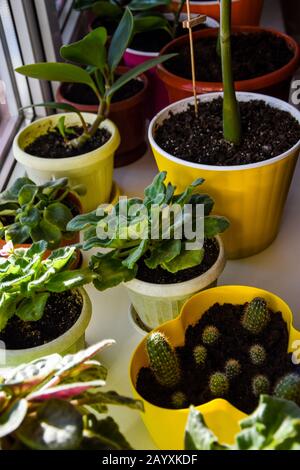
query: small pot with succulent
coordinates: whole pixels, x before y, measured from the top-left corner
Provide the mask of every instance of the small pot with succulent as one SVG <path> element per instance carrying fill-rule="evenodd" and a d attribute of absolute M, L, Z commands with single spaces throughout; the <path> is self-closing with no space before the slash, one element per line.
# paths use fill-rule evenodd
<path fill-rule="evenodd" d="M 208 425 L 222 443 L 231 444 L 239 428 L 239 421 L 256 408 L 260 395 L 266 394 L 293 401 L 300 406 L 300 368 L 293 352 L 300 335 L 292 326 L 292 314 L 289 308 L 281 299 L 270 293 L 250 287 L 226 286 L 207 290 L 196 295 L 186 302 L 178 319 L 167 323 L 147 336 L 138 347 L 133 357 L 131 367 L 131 377 L 136 396 L 142 397 L 145 401 L 145 423 L 160 448 L 175 448 L 182 445 L 183 426 L 188 414 L 188 407 L 193 404 L 203 415 Z M 161 423 L 156 423 L 156 432 L 154 428 L 153 413 L 157 419 L 161 410 Z M 177 431 L 173 434 L 167 429 L 170 422 Z M 220 426 L 220 420 L 226 421 L 226 426 Z"/>
<path fill-rule="evenodd" d="M 149 138 L 159 170 L 166 170 L 170 179 L 181 189 L 198 176 L 205 178 L 204 188 L 215 199 L 217 212 L 225 215 L 231 222 L 231 227 L 224 236 L 225 248 L 229 258 L 240 258 L 253 255 L 265 249 L 277 236 L 285 203 L 299 153 L 300 141 L 300 113 L 292 106 L 280 100 L 264 95 L 243 92 L 235 93 L 231 62 L 230 17 L 230 0 L 221 0 L 222 17 L 221 21 L 220 44 L 224 92 L 201 95 L 196 103 L 194 98 L 188 98 L 171 105 L 159 113 L 152 121 L 149 128 Z"/>
<path fill-rule="evenodd" d="M 107 35 L 105 28 L 99 27 L 80 41 L 62 48 L 61 53 L 64 59 L 86 66 L 86 70 L 70 63 L 41 63 L 22 66 L 16 71 L 28 77 L 84 85 L 94 93 L 99 103 L 97 114 L 84 113 L 69 103 L 52 102 L 35 105 L 69 112 L 40 119 L 29 125 L 16 136 L 14 143 L 14 154 L 16 159 L 25 166 L 28 176 L 34 181 L 39 183 L 54 177 L 68 177 L 72 185 L 83 184 L 88 190 L 82 201 L 84 211 L 94 210 L 100 203 L 109 201 L 112 185 L 114 154 L 120 142 L 119 132 L 113 122 L 108 119 L 114 94 L 137 77 L 147 69 L 167 59 L 169 56 L 157 58 L 149 63 L 123 73 L 116 79 L 116 70 L 132 35 L 133 19 L 131 12 L 127 8 L 113 37 L 107 53 L 106 47 Z M 142 79 L 139 83 L 145 84 Z"/>
<path fill-rule="evenodd" d="M 62 357 L 57 353 L 26 363 L 5 373 L 0 382 L 0 450 L 103 450 L 128 450 L 132 449 L 113 418 L 104 416 L 108 411 L 107 405 L 121 406 L 142 411 L 142 403 L 127 397 L 122 396 L 113 391 L 102 391 L 106 384 L 107 370 L 94 356 L 115 342 L 112 340 L 105 340 L 79 352 Z"/>
<path fill-rule="evenodd" d="M 68 179 L 64 178 L 50 181 L 38 186 L 26 177 L 22 177 L 15 180 L 12 186 L 0 194 L 0 246 L 4 246 L 7 242 L 12 241 L 15 247 L 29 248 L 32 243 L 44 240 L 47 242 L 48 248 L 46 255 L 50 255 L 51 251 L 61 246 L 72 245 L 79 242 L 79 236 L 71 232 L 67 231 L 67 223 L 82 212 L 80 198 L 85 192 L 84 188 L 80 187 L 71 188 L 68 183 Z M 76 262 L 80 262 L 80 253 L 78 250 Z"/>
<path fill-rule="evenodd" d="M 101 291 L 124 282 L 134 308 L 145 326 L 151 329 L 171 319 L 177 317 L 185 300 L 195 293 L 214 285 L 225 267 L 225 256 L 222 242 L 219 234 L 227 229 L 229 225 L 228 219 L 221 217 L 210 215 L 214 202 L 207 194 L 199 194 L 198 188 L 204 181 L 199 179 L 187 187 L 183 193 L 175 193 L 176 188 L 171 184 L 165 185 L 166 173 L 159 173 L 154 179 L 151 185 L 144 190 L 144 198 L 121 199 L 112 212 L 110 206 L 107 212 L 103 210 L 75 217 L 68 225 L 68 230 L 83 230 L 84 242 L 82 247 L 84 251 L 95 247 L 110 248 L 110 252 L 99 253 L 91 258 L 90 267 L 99 276 L 93 284 Z M 187 226 L 193 227 L 189 235 Z"/>
<path fill-rule="evenodd" d="M 0 254 L 0 342 L 5 346 L 5 350 L 1 357 L 0 367 L 9 367 L 55 352 L 63 353 L 79 351 L 84 345 L 84 336 L 91 317 L 91 303 L 87 294 L 82 286 L 95 280 L 97 274 L 87 269 L 70 269 L 76 255 L 76 246 L 63 247 L 53 251 L 47 258 L 47 241 L 41 241 L 32 244 L 29 248 L 15 248 L 11 242 L 3 247 Z"/>

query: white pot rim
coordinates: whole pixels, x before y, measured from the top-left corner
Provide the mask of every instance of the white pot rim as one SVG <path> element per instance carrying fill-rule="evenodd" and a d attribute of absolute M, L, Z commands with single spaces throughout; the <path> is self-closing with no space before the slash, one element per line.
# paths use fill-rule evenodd
<path fill-rule="evenodd" d="M 150 123 L 148 133 L 148 138 L 151 146 L 160 154 L 164 157 L 178 164 L 185 165 L 183 166 L 210 171 L 208 170 L 221 172 L 228 171 L 237 171 L 248 170 L 274 164 L 282 160 L 300 148 L 300 140 L 292 147 L 285 152 L 275 157 L 261 162 L 243 165 L 223 166 L 200 164 L 186 161 L 172 155 L 162 149 L 156 142 L 154 138 L 154 133 L 155 127 L 158 121 L 162 121 L 167 118 L 170 111 L 176 112 L 182 111 L 187 108 L 188 104 L 194 101 L 194 97 L 189 97 L 171 104 L 162 110 L 154 117 Z M 237 92 L 236 95 L 239 102 L 245 102 L 253 100 L 260 100 L 273 107 L 287 112 L 293 116 L 300 124 L 300 112 L 293 106 L 279 99 L 258 93 L 244 92 Z M 199 102 L 208 102 L 223 95 L 223 92 L 216 92 L 198 95 Z"/>
<path fill-rule="evenodd" d="M 212 284 L 219 276 L 225 267 L 226 261 L 224 247 L 221 237 L 219 235 L 215 237 L 219 245 L 219 254 L 217 259 L 213 266 L 207 271 L 201 275 L 187 281 L 173 284 L 158 284 L 150 283 L 136 279 L 124 283 L 125 287 L 132 291 L 136 291 L 140 294 L 148 297 L 173 298 L 179 298 L 185 295 L 190 295 Z"/>
<path fill-rule="evenodd" d="M 48 121 L 54 123 L 63 116 L 68 117 L 76 122 L 80 123 L 77 113 L 60 113 L 58 114 L 52 115 L 37 119 L 24 128 L 19 131 L 14 140 L 13 145 L 15 158 L 21 163 L 27 166 L 29 165 L 40 170 L 59 170 L 63 167 L 65 169 L 72 169 L 73 165 L 78 166 L 79 162 L 85 166 L 94 164 L 95 160 L 99 159 L 99 153 L 101 150 L 101 154 L 108 154 L 116 150 L 119 144 L 118 130 L 112 120 L 106 119 L 100 124 L 99 128 L 106 128 L 111 134 L 110 139 L 102 146 L 84 154 L 72 157 L 62 158 L 44 158 L 26 153 L 20 145 L 19 143 L 22 136 L 33 128 Z M 85 120 L 89 123 L 94 122 L 96 115 L 92 113 L 83 112 L 82 115 Z M 108 150 L 112 147 L 111 151 Z"/>
<path fill-rule="evenodd" d="M 31 348 L 14 350 L 6 349 L 5 353 L 7 357 L 8 366 L 15 360 L 19 359 L 20 357 L 24 358 L 24 363 L 27 362 L 27 358 L 36 355 L 40 357 L 54 353 L 60 353 L 72 346 L 84 333 L 91 319 L 91 302 L 89 297 L 84 288 L 81 287 L 74 289 L 79 291 L 83 299 L 82 310 L 79 317 L 72 327 L 60 336 L 45 344 Z"/>

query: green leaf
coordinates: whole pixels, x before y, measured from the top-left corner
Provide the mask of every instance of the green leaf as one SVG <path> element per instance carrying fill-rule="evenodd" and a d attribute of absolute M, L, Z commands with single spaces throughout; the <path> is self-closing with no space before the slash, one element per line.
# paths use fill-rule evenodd
<path fill-rule="evenodd" d="M 121 17 L 122 17 L 123 9 L 119 6 L 114 3 L 110 3 L 109 1 L 98 1 L 96 2 L 92 2 L 95 4 L 93 4 L 91 9 L 93 14 L 98 17 L 101 18 L 115 20 L 117 25 Z"/>
<path fill-rule="evenodd" d="M 0 439 L 14 432 L 19 428 L 26 416 L 28 407 L 27 401 L 24 399 L 16 401 L 7 409 L 0 416 Z"/>
<path fill-rule="evenodd" d="M 216 216 L 209 216 L 204 218 L 204 234 L 205 238 L 213 238 L 218 234 L 223 232 L 228 228 L 230 224 L 228 220 L 224 217 Z"/>
<path fill-rule="evenodd" d="M 37 186 L 33 184 L 31 185 L 27 184 L 29 185 L 25 185 L 20 189 L 18 197 L 18 201 L 21 206 L 25 205 L 30 204 L 32 203 L 38 191 L 38 190 Z"/>
<path fill-rule="evenodd" d="M 214 201 L 209 195 L 205 194 L 193 194 L 190 199 L 189 204 L 191 204 L 195 206 L 198 205 L 204 205 L 204 215 L 207 216 L 210 214 L 214 206 Z"/>
<path fill-rule="evenodd" d="M 94 278 L 94 274 L 87 269 L 78 270 L 62 272 L 53 275 L 51 279 L 47 282 L 46 287 L 48 291 L 53 292 L 58 292 L 56 293 L 62 292 L 76 288 L 92 282 Z"/>
<path fill-rule="evenodd" d="M 69 128 L 65 126 L 65 121 L 66 117 L 65 116 L 61 116 L 63 117 L 60 117 L 56 126 L 56 127 L 63 138 L 66 139 L 67 137 L 67 135 L 76 135 L 76 133 L 73 129 L 69 127 Z"/>
<path fill-rule="evenodd" d="M 71 211 L 67 206 L 60 202 L 53 202 L 55 203 L 51 204 L 45 209 L 44 214 L 44 218 L 49 222 L 55 226 L 56 226 L 62 231 L 66 231 L 66 229 L 68 222 L 72 220 L 73 216 Z"/>
<path fill-rule="evenodd" d="M 92 79 L 88 73 L 83 69 L 75 65 L 65 63 L 55 62 L 49 62 L 47 63 L 39 63 L 28 65 L 22 66 L 16 69 L 16 73 L 17 72 L 28 77 L 35 78 L 42 80 L 55 81 L 61 82 L 76 83 L 80 83 L 85 84 L 89 86 L 95 91 L 95 85 Z"/>
<path fill-rule="evenodd" d="M 50 295 L 49 293 L 40 293 L 29 299 L 24 299 L 18 306 L 16 313 L 19 318 L 24 321 L 37 321 L 41 319 L 44 313 L 45 307 Z"/>
<path fill-rule="evenodd" d="M 91 225 L 96 225 L 101 218 L 97 215 L 97 210 L 95 210 L 95 211 L 77 216 L 70 221 L 67 226 L 67 230 L 70 231 L 80 231 Z"/>
<path fill-rule="evenodd" d="M 126 8 L 123 16 L 112 38 L 108 53 L 108 63 L 110 72 L 114 72 L 114 71 L 119 64 L 130 41 L 132 36 L 134 24 L 132 14 L 128 8 Z"/>
<path fill-rule="evenodd" d="M 145 261 L 146 266 L 151 269 L 156 269 L 160 265 L 164 263 L 168 263 L 176 257 L 181 253 L 181 244 L 182 244 L 181 240 L 166 240 L 159 243 L 151 252 L 151 254 Z"/>
<path fill-rule="evenodd" d="M 41 216 L 39 210 L 35 207 L 33 207 L 28 210 L 27 210 L 21 215 L 19 220 L 22 225 L 25 225 L 31 228 L 35 227 L 40 222 Z"/>
<path fill-rule="evenodd" d="M 41 241 L 33 243 L 28 250 L 26 256 L 29 258 L 31 258 L 35 256 L 36 255 L 40 255 L 42 258 L 42 255 L 46 252 L 47 248 L 47 243 L 45 240 L 41 240 Z"/>
<path fill-rule="evenodd" d="M 132 449 L 130 445 L 119 431 L 119 427 L 111 417 L 109 417 L 103 420 L 99 420 L 93 415 L 89 415 L 87 421 L 87 425 L 84 431 L 84 438 L 81 445 L 80 450 L 128 450 Z"/>
<path fill-rule="evenodd" d="M 20 108 L 23 110 L 30 108 L 41 107 L 52 109 L 56 109 L 68 112 L 73 112 L 77 114 L 77 115 L 81 115 L 77 108 L 69 104 L 65 103 L 50 102 L 46 102 L 44 103 L 33 104 Z"/>
<path fill-rule="evenodd" d="M 155 16 L 135 17 L 134 20 L 134 34 L 138 34 L 138 33 L 157 30 L 161 29 L 162 30 L 166 30 L 170 35 L 170 40 L 171 42 L 172 35 L 170 25 L 167 19 L 162 15 L 160 16 Z"/>
<path fill-rule="evenodd" d="M 105 392 L 99 391 L 96 392 L 92 391 L 85 394 L 86 397 L 89 396 L 90 402 L 93 403 L 99 403 L 107 405 L 114 405 L 125 406 L 129 408 L 141 411 L 144 411 L 143 401 L 137 400 L 120 395 L 116 392 L 112 391 Z"/>
<path fill-rule="evenodd" d="M 179 255 L 168 262 L 164 262 L 162 265 L 163 268 L 172 273 L 175 273 L 181 270 L 188 269 L 200 265 L 203 259 L 204 255 L 204 249 L 196 250 L 187 250 L 183 247 Z"/>
<path fill-rule="evenodd" d="M 131 80 L 135 78 L 140 75 L 146 71 L 171 58 L 178 54 L 166 54 L 146 61 L 130 70 L 124 74 L 119 77 L 110 88 L 107 93 L 107 96 L 111 96 L 118 90 Z"/>
<path fill-rule="evenodd" d="M 0 201 L 18 201 L 18 197 L 19 193 L 23 186 L 28 185 L 32 185 L 33 183 L 29 178 L 25 177 L 21 177 L 16 179 L 13 184 L 9 189 L 5 191 L 0 194 Z"/>
<path fill-rule="evenodd" d="M 28 416 L 21 426 L 17 431 L 18 438 L 28 447 L 35 450 L 68 450 L 77 449 L 80 445 L 82 439 L 83 425 L 81 414 L 68 402 L 61 400 L 50 400 L 38 408 L 36 416 Z"/>
<path fill-rule="evenodd" d="M 216 437 L 207 427 L 203 418 L 202 414 L 193 407 L 191 407 L 185 431 L 184 444 L 185 442 L 185 450 L 193 451 L 196 450 L 227 450 L 226 446 L 220 446 Z"/>
<path fill-rule="evenodd" d="M 147 239 L 143 240 L 142 240 L 140 244 L 138 245 L 136 249 L 132 250 L 129 256 L 122 262 L 123 266 L 127 267 L 128 269 L 132 270 L 137 262 L 144 254 L 147 250 L 149 245 L 149 241 Z"/>
<path fill-rule="evenodd" d="M 61 231 L 57 226 L 51 223 L 47 219 L 42 219 L 38 226 L 33 228 L 31 231 L 31 236 L 32 240 L 36 242 L 42 240 L 48 241 L 48 248 L 54 248 L 58 247 L 61 241 L 62 236 Z"/>
<path fill-rule="evenodd" d="M 118 285 L 123 282 L 126 282 L 134 278 L 136 274 L 136 269 L 131 270 L 122 265 L 122 261 L 114 258 L 114 251 L 103 255 L 99 254 L 91 257 L 90 268 L 98 275 L 93 281 L 94 286 L 101 291 Z"/>
<path fill-rule="evenodd" d="M 63 247 L 55 250 L 51 253 L 47 260 L 45 260 L 44 264 L 46 267 L 54 269 L 56 272 L 60 271 L 64 268 L 69 265 L 69 263 L 74 256 L 75 255 L 76 247 L 74 246 L 66 246 L 68 247 Z"/>
<path fill-rule="evenodd" d="M 82 39 L 74 43 L 68 45 L 62 46 L 60 53 L 63 58 L 69 61 L 75 62 L 81 65 L 94 66 L 100 70 L 103 71 L 106 64 L 106 50 L 105 45 L 107 38 L 107 33 L 105 28 L 100 27 L 93 30 Z"/>
<path fill-rule="evenodd" d="M 26 225 L 20 225 L 19 223 L 15 223 L 8 228 L 5 233 L 5 237 L 7 241 L 10 240 L 16 245 L 17 244 L 21 244 L 25 242 L 29 239 L 30 239 L 30 226 Z"/>
<path fill-rule="evenodd" d="M 130 9 L 133 11 L 140 11 L 152 9 L 156 8 L 159 6 L 166 6 L 170 4 L 170 0 L 132 0 L 129 5 Z"/>

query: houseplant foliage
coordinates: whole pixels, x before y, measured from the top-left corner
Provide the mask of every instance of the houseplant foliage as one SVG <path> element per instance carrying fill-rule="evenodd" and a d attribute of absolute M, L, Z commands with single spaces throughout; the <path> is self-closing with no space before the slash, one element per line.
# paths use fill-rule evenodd
<path fill-rule="evenodd" d="M 70 188 L 67 177 L 56 180 L 50 181 L 38 186 L 27 177 L 23 177 L 15 180 L 12 186 L 0 194 L 0 238 L 5 239 L 7 241 L 11 240 L 15 244 L 21 244 L 25 243 L 29 240 L 36 242 L 42 240 L 48 241 L 48 248 L 52 249 L 57 248 L 63 239 L 71 239 L 74 235 L 66 230 L 67 223 L 73 218 L 72 210 L 67 203 L 67 198 L 72 192 L 81 196 L 84 192 L 83 187 L 78 187 Z"/>
<path fill-rule="evenodd" d="M 240 422 L 241 430 L 236 436 L 234 445 L 221 445 L 218 441 L 216 437 L 207 426 L 200 412 L 191 408 L 185 432 L 185 450 L 300 450 L 300 408 L 294 403 L 290 401 L 273 397 L 266 395 L 261 395 L 258 407 L 250 416 Z"/>
<path fill-rule="evenodd" d="M 107 370 L 94 356 L 107 347 L 113 344 L 114 340 L 105 340 L 77 353 L 62 357 L 58 354 L 53 354 L 18 367 L 9 371 L 5 378 L 0 376 L 0 446 L 6 450 L 102 450 L 109 449 L 120 450 L 131 449 L 131 447 L 119 430 L 118 426 L 111 417 L 102 417 L 108 410 L 107 405 L 120 405 L 139 410 L 143 409 L 141 402 L 118 395 L 115 391 L 102 392 L 102 387 L 106 385 Z"/>
<path fill-rule="evenodd" d="M 204 256 L 204 248 L 188 250 L 186 238 L 176 239 L 175 234 L 179 228 L 183 234 L 183 226 L 189 216 L 193 222 L 197 214 L 192 210 L 188 217 L 184 210 L 184 206 L 190 204 L 193 208 L 197 205 L 204 204 L 204 238 L 213 238 L 228 228 L 229 224 L 227 218 L 210 215 L 214 204 L 213 200 L 207 195 L 194 192 L 205 181 L 202 179 L 195 180 L 182 194 L 175 194 L 176 187 L 169 183 L 165 184 L 166 172 L 160 172 L 149 186 L 144 190 L 144 199 L 134 198 L 123 201 L 122 198 L 112 212 L 110 207 L 100 213 L 96 211 L 75 217 L 68 225 L 68 230 L 73 231 L 82 230 L 84 235 L 83 249 L 88 250 L 94 247 L 110 248 L 109 253 L 99 253 L 91 258 L 90 267 L 99 276 L 93 280 L 96 289 L 103 290 L 135 278 L 138 268 L 138 263 L 142 257 L 147 267 L 154 270 L 159 266 L 168 272 L 173 273 L 199 265 L 202 261 Z M 172 212 L 174 205 L 181 208 L 174 218 L 170 218 L 170 238 L 166 240 L 166 233 L 161 218 L 157 227 L 158 239 L 151 239 L 151 227 L 155 226 L 154 215 L 156 210 L 166 215 Z M 128 215 L 125 228 L 123 218 L 118 216 L 125 210 Z M 105 231 L 108 226 L 113 227 L 113 232 L 108 238 Z M 131 209 L 137 204 L 138 210 L 133 210 L 131 216 Z M 157 208 L 154 212 L 153 207 Z"/>
<path fill-rule="evenodd" d="M 92 31 L 80 41 L 62 47 L 60 52 L 63 59 L 78 64 L 62 63 L 42 63 L 27 65 L 18 68 L 17 72 L 29 77 L 45 80 L 72 83 L 79 83 L 87 85 L 93 90 L 100 104 L 94 123 L 89 127 L 80 112 L 73 106 L 69 104 L 52 102 L 35 105 L 77 113 L 83 128 L 82 135 L 73 137 L 65 128 L 63 117 L 58 128 L 65 140 L 65 144 L 78 149 L 94 136 L 100 125 L 106 118 L 109 113 L 111 100 L 115 92 L 127 83 L 145 71 L 170 58 L 173 54 L 152 59 L 138 66 L 117 78 L 115 76 L 115 71 L 122 58 L 132 36 L 134 24 L 132 13 L 126 8 L 123 16 L 112 38 L 107 52 L 107 31 L 103 26 Z M 80 66 L 86 66 L 85 70 Z"/>
<path fill-rule="evenodd" d="M 13 245 L 10 241 L 1 251 L 0 264 L 0 332 L 4 329 L 8 321 L 12 316 L 17 315 L 22 321 L 38 321 L 43 315 L 44 310 L 51 293 L 61 293 L 82 286 L 91 282 L 97 276 L 88 269 L 69 270 L 69 268 L 76 255 L 76 248 L 72 246 L 57 249 L 52 252 L 50 256 L 44 259 L 47 248 L 47 241 L 42 241 L 32 244 L 30 248 L 20 248 L 14 249 Z"/>

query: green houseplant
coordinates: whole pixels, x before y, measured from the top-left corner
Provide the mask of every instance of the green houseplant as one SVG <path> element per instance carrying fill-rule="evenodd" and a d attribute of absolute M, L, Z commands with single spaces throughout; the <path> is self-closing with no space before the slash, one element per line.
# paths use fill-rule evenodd
<path fill-rule="evenodd" d="M 46 240 L 31 244 L 30 248 L 14 248 L 11 241 L 1 249 L 0 266 L 0 337 L 6 348 L 4 362 L 1 366 L 13 366 L 51 352 L 74 352 L 84 346 L 84 333 L 91 316 L 91 304 L 88 296 L 82 286 L 89 283 L 97 276 L 88 269 L 69 270 L 76 254 L 75 246 L 65 247 L 52 251 L 51 255 L 45 258 L 47 247 Z"/>
<path fill-rule="evenodd" d="M 112 96 L 117 90 L 149 68 L 169 58 L 157 58 L 133 69 L 115 79 L 115 71 L 131 38 L 133 29 L 133 18 L 130 10 L 126 9 L 107 51 L 106 47 L 107 35 L 105 28 L 99 27 L 78 42 L 62 47 L 61 54 L 64 59 L 86 66 L 86 70 L 71 63 L 42 63 L 26 65 L 17 69 L 18 72 L 29 77 L 53 81 L 78 83 L 88 86 L 95 94 L 99 102 L 98 114 L 84 114 L 70 104 L 53 102 L 36 105 L 66 111 L 70 114 L 56 116 L 37 121 L 18 134 L 14 143 L 14 152 L 16 159 L 25 165 L 29 177 L 35 181 L 47 180 L 51 174 L 57 177 L 68 176 L 71 184 L 84 184 L 87 189 L 87 193 L 82 200 L 84 211 L 93 210 L 98 204 L 109 200 L 112 186 L 113 155 L 119 144 L 119 135 L 113 123 L 106 119 L 109 113 Z M 49 145 L 45 149 L 45 155 L 34 156 L 37 148 L 34 144 L 42 139 L 53 137 L 54 127 L 62 151 L 58 159 L 54 149 L 49 159 Z M 99 139 L 103 144 L 98 148 Z M 94 190 L 96 184 L 98 191 Z"/>
<path fill-rule="evenodd" d="M 166 173 L 162 172 L 156 176 L 150 186 L 145 189 L 143 199 L 133 198 L 125 201 L 121 199 L 112 211 L 96 211 L 76 217 L 68 225 L 68 230 L 83 231 L 84 238 L 83 249 L 88 250 L 94 247 L 109 248 L 109 253 L 99 253 L 91 258 L 90 268 L 99 275 L 94 284 L 97 289 L 103 290 L 125 282 L 132 303 L 145 326 L 152 328 L 167 320 L 177 316 L 184 301 L 194 293 L 216 282 L 225 265 L 225 259 L 221 240 L 217 235 L 228 228 L 229 222 L 223 217 L 210 215 L 214 202 L 208 195 L 195 192 L 204 181 L 200 179 L 189 185 L 182 194 L 175 194 L 176 187 L 165 183 Z M 197 217 L 203 222 L 204 246 L 189 249 L 188 244 L 189 240 L 183 234 L 184 224 L 190 221 L 193 227 Z M 163 221 L 156 218 L 160 212 L 165 221 L 175 208 L 177 212 L 173 219 L 170 215 L 170 226 L 165 227 Z M 211 249 L 214 253 L 213 260 L 207 263 L 207 254 Z M 196 206 L 203 207 L 203 213 L 196 215 Z M 125 226 L 123 216 L 124 208 L 128 217 Z M 106 230 L 108 225 L 113 228 L 107 237 Z M 193 210 L 186 214 L 185 209 L 188 205 Z M 153 228 L 156 234 L 153 238 Z"/>
<path fill-rule="evenodd" d="M 111 417 L 102 418 L 108 412 L 107 405 L 119 405 L 142 410 L 141 402 L 122 396 L 113 391 L 102 391 L 102 387 L 106 385 L 107 370 L 94 356 L 115 342 L 111 340 L 105 340 L 79 352 L 62 357 L 56 353 L 22 365 L 9 371 L 5 376 L 0 378 L 0 449 L 6 450 L 127 450 L 132 448 L 120 431 L 118 426 Z"/>

